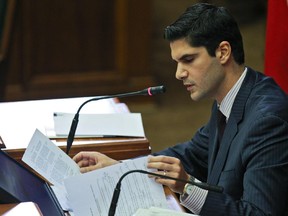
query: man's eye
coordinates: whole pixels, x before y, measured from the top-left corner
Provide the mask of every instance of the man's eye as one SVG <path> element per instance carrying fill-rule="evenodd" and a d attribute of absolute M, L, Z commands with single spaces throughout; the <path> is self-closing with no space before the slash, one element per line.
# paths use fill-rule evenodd
<path fill-rule="evenodd" d="M 185 63 L 189 63 L 193 61 L 195 59 L 191 58 L 186 58 L 183 60 Z"/>

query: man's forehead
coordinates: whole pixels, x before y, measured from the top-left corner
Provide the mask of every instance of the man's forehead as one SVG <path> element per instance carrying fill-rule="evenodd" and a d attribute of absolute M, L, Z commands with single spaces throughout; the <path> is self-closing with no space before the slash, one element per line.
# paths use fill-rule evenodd
<path fill-rule="evenodd" d="M 203 51 L 204 47 L 194 47 L 190 45 L 187 41 L 188 40 L 183 39 L 179 39 L 172 42 L 170 42 L 171 54 L 172 58 L 176 60 L 183 58 L 183 56 L 194 55 L 198 54 L 199 52 Z"/>

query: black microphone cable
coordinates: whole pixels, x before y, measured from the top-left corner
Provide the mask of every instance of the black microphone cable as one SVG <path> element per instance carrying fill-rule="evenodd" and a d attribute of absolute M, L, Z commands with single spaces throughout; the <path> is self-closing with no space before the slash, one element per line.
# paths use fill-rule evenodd
<path fill-rule="evenodd" d="M 114 190 L 108 214 L 108 216 L 114 216 L 115 214 L 117 205 L 121 190 L 121 183 L 124 178 L 125 177 L 129 174 L 136 172 L 144 174 L 147 174 L 163 178 L 174 180 L 194 185 L 203 189 L 220 193 L 224 192 L 223 191 L 223 187 L 215 185 L 211 185 L 207 183 L 201 182 L 190 181 L 182 179 L 172 177 L 155 173 L 143 170 L 130 170 L 122 175 L 118 181 Z"/>

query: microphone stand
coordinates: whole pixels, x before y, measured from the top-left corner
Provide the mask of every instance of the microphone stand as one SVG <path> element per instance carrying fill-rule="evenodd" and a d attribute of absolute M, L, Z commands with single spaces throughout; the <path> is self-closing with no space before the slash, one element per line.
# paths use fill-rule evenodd
<path fill-rule="evenodd" d="M 114 190 L 114 191 L 108 214 L 108 216 L 114 216 L 115 214 L 118 201 L 121 190 L 121 183 L 122 181 L 128 174 L 136 172 L 144 174 L 147 174 L 163 178 L 174 180 L 182 182 L 192 184 L 190 185 L 194 185 L 203 189 L 220 193 L 224 192 L 223 191 L 223 187 L 215 185 L 211 185 L 207 183 L 191 181 L 176 178 L 151 172 L 150 172 L 143 170 L 130 170 L 122 175 L 118 181 Z"/>
<path fill-rule="evenodd" d="M 90 99 L 81 104 L 81 105 L 78 109 L 72 121 L 69 133 L 67 138 L 67 142 L 66 153 L 68 155 L 71 148 L 72 144 L 74 140 L 75 134 L 79 120 L 79 114 L 84 105 L 85 105 L 90 102 L 93 101 L 104 99 L 115 98 L 129 97 L 131 96 L 146 95 L 153 96 L 154 94 L 163 93 L 166 91 L 165 87 L 163 86 L 158 86 L 154 87 L 150 87 L 146 89 L 139 91 L 132 92 L 119 94 L 112 95 L 100 96 L 93 98 Z"/>

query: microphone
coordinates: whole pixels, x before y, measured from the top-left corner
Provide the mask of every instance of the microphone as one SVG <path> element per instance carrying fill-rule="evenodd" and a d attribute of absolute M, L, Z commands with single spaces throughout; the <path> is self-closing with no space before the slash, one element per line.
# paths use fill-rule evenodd
<path fill-rule="evenodd" d="M 138 173 L 147 174 L 163 178 L 174 180 L 182 182 L 191 184 L 206 190 L 221 193 L 223 192 L 223 187 L 215 185 L 211 185 L 207 183 L 191 181 L 186 180 L 172 177 L 155 173 L 146 171 L 144 170 L 130 170 L 122 175 L 118 181 L 114 190 L 108 214 L 108 216 L 114 216 L 115 214 L 118 201 L 121 190 L 121 183 L 125 176 L 126 176 L 131 173 L 138 172 Z"/>
<path fill-rule="evenodd" d="M 158 94 L 163 93 L 167 90 L 166 89 L 163 85 L 159 86 L 151 87 L 138 91 L 112 95 L 100 96 L 95 97 L 88 100 L 81 104 L 76 113 L 72 121 L 70 129 L 67 140 L 66 154 L 69 154 L 72 144 L 74 140 L 75 134 L 77 127 L 79 119 L 79 114 L 83 106 L 88 103 L 92 101 L 101 100 L 101 99 L 118 98 L 133 96 L 143 95 L 147 95 L 152 96 Z"/>

